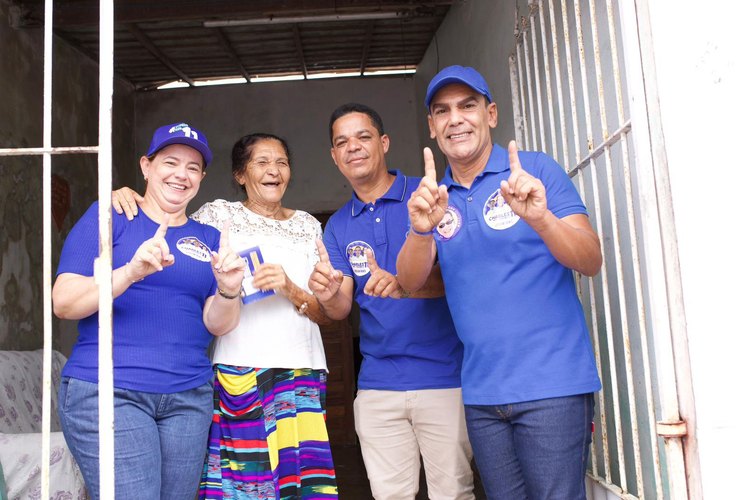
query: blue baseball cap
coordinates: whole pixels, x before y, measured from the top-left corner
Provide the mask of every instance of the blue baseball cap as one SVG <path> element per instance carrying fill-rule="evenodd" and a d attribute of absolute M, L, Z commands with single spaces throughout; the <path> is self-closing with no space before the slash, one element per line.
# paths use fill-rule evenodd
<path fill-rule="evenodd" d="M 189 146 L 200 152 L 203 158 L 205 168 L 211 161 L 213 156 L 204 133 L 190 126 L 186 123 L 181 122 L 160 127 L 155 131 L 149 148 L 146 156 L 150 157 L 165 147 L 174 144 L 180 144 Z"/>
<path fill-rule="evenodd" d="M 489 103 L 493 101 L 490 91 L 486 82 L 482 75 L 472 67 L 465 67 L 457 65 L 453 65 L 445 68 L 435 75 L 428 85 L 425 101 L 426 106 L 428 109 L 434 96 L 440 89 L 449 84 L 458 83 L 466 85 L 477 92 L 485 96 Z"/>

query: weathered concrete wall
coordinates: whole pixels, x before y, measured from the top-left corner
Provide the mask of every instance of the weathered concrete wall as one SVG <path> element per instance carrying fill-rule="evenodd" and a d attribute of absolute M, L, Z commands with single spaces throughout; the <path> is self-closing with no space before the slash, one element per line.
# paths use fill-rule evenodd
<path fill-rule="evenodd" d="M 0 349 L 33 349 L 42 346 L 43 317 L 42 161 L 40 157 L 0 157 L 0 222 L 3 226 L 0 235 Z M 43 81 L 43 29 L 13 29 L 8 23 L 9 5 L 0 0 L 0 93 L 0 147 L 42 147 Z M 52 141 L 54 146 L 80 146 L 97 144 L 98 128 L 98 80 L 96 64 L 55 37 L 54 48 Z M 62 242 L 72 225 L 96 198 L 97 184 L 97 155 L 53 156 L 52 172 L 68 182 L 71 194 L 69 211 L 59 230 L 52 221 L 53 268 L 57 264 Z M 115 135 L 114 154 L 116 166 L 128 166 L 133 161 L 132 134 L 134 110 L 131 88 L 119 81 L 115 90 L 116 96 L 114 128 L 122 132 Z M 54 346 L 68 352 L 68 346 L 75 336 L 73 323 L 54 320 Z M 114 176 L 116 183 L 134 182 L 133 171 L 120 168 Z"/>
<path fill-rule="evenodd" d="M 445 158 L 429 136 L 429 129 L 427 123 L 427 110 L 423 103 L 428 83 L 435 74 L 444 67 L 456 64 L 474 67 L 485 77 L 498 108 L 499 122 L 493 133 L 493 141 L 505 146 L 514 136 L 514 126 L 508 58 L 515 46 L 514 30 L 515 6 L 513 2 L 483 0 L 459 3 L 451 8 L 437 32 L 435 39 L 428 49 L 415 74 L 415 91 L 418 104 L 415 113 L 418 126 L 418 133 L 422 146 L 432 146 L 439 169 Z"/>
<path fill-rule="evenodd" d="M 414 85 L 411 77 L 294 81 L 178 89 L 139 94 L 136 98 L 136 126 L 137 150 L 141 155 L 147 150 L 153 130 L 158 126 L 183 120 L 202 130 L 207 136 L 214 154 L 213 164 L 209 168 L 199 194 L 190 204 L 190 211 L 196 210 L 202 203 L 218 198 L 233 200 L 242 199 L 243 195 L 232 180 L 229 151 L 236 140 L 247 133 L 268 132 L 284 137 L 288 141 L 292 156 L 292 179 L 284 200 L 286 206 L 314 212 L 326 212 L 339 208 L 351 195 L 350 186 L 339 173 L 331 158 L 328 130 L 329 117 L 336 107 L 347 102 L 360 102 L 375 108 L 383 118 L 385 130 L 391 140 L 388 158 L 389 168 L 397 168 L 414 175 L 421 173 L 421 155 L 416 128 Z"/>

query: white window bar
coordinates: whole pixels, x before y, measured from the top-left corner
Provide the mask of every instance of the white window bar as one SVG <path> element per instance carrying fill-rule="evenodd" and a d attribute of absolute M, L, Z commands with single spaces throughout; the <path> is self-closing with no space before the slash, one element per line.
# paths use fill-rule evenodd
<path fill-rule="evenodd" d="M 540 76 L 538 56 L 536 31 L 535 27 L 538 8 L 535 2 L 530 2 L 529 7 L 530 11 L 529 16 L 529 22 L 531 37 L 531 58 L 534 70 L 535 84 L 535 90 L 537 105 L 540 146 L 542 151 L 546 151 L 546 136 L 544 122 L 544 110 L 542 104 L 542 89 L 540 81 Z M 550 121 L 553 119 L 550 114 Z M 537 149 L 536 142 L 534 148 Z M 529 58 L 528 52 L 526 57 Z"/>
<path fill-rule="evenodd" d="M 600 379 L 603 380 L 602 365 L 601 361 L 599 336 L 597 335 L 598 329 L 598 319 L 595 313 L 597 306 L 596 295 L 594 289 L 594 281 L 590 278 L 586 278 L 588 285 L 588 289 L 590 304 L 590 318 L 594 353 L 597 371 Z M 591 439 L 590 452 L 591 466 L 593 471 L 597 471 L 598 467 L 597 448 L 595 439 Z M 581 198 L 587 205 L 587 199 L 583 171 L 579 171 L 577 176 L 578 180 L 578 187 Z M 603 450 L 607 457 L 608 450 L 607 433 L 607 429 L 605 425 L 601 425 L 600 429 L 603 445 Z M 575 273 L 576 283 L 578 290 L 578 295 L 582 297 L 582 277 L 577 273 Z M 601 415 L 601 421 L 605 421 L 605 405 L 599 404 L 597 409 Z M 599 402 L 605 399 L 605 388 L 603 385 L 599 391 L 598 398 Z M 597 213 L 593 212 L 591 218 L 595 217 L 594 221 L 598 220 Z M 608 462 L 605 460 L 604 466 L 608 466 Z M 610 468 L 605 470 L 610 472 Z"/>
<path fill-rule="evenodd" d="M 44 314 L 42 396 L 42 413 L 41 498 L 45 499 L 49 498 L 50 488 L 49 482 L 50 476 L 50 436 L 51 418 L 50 414 L 51 400 L 52 337 L 51 266 L 51 159 L 50 153 L 43 153 L 42 179 L 43 201 L 43 286 L 44 292 L 43 303 Z M 44 33 L 44 71 L 43 94 L 43 149 L 51 149 L 52 87 L 53 22 L 53 0 L 45 0 L 44 11 L 45 18 Z"/>
<path fill-rule="evenodd" d="M 112 354 L 112 250 L 111 232 L 112 150 L 112 116 L 114 36 L 114 13 L 113 0 L 100 0 L 99 75 L 99 133 L 98 180 L 100 252 L 96 265 L 95 273 L 99 288 L 99 341 L 98 364 L 99 415 L 100 479 L 100 496 L 103 500 L 115 498 L 114 443 L 114 388 Z"/>
<path fill-rule="evenodd" d="M 560 118 L 561 139 L 563 155 L 564 165 L 566 169 L 570 169 L 571 161 L 568 146 L 567 136 L 568 132 L 562 91 L 562 87 L 559 52 L 554 5 L 554 2 L 548 2 L 549 9 L 550 27 L 555 72 L 557 96 L 557 100 Z M 550 91 L 550 102 L 553 98 Z"/>
<path fill-rule="evenodd" d="M 568 78 L 568 92 L 571 109 L 572 125 L 576 163 L 581 160 L 581 152 L 579 136 L 579 127 L 575 88 L 573 75 L 574 75 L 572 60 L 570 37 L 569 31 L 568 12 L 566 0 L 561 0 L 561 16 L 563 23 L 563 32 L 566 61 L 566 66 Z M 570 170 L 569 164 L 565 167 Z M 567 140 L 566 136 L 564 139 Z"/>
<path fill-rule="evenodd" d="M 552 147 L 552 155 L 555 159 L 559 160 L 557 149 L 556 123 L 553 102 L 552 83 L 547 42 L 547 38 L 546 21 L 543 6 L 537 5 L 540 23 L 543 63 L 546 87 L 547 104 L 550 123 L 550 128 Z M 560 109 L 560 116 L 564 116 L 564 109 Z M 567 157 L 562 160 L 567 166 Z M 538 0 L 532 0 L 536 4 Z M 543 144 L 543 150 L 546 149 Z"/>
<path fill-rule="evenodd" d="M 51 185 L 52 155 L 69 154 L 98 154 L 98 184 L 100 207 L 108 207 L 106 211 L 100 208 L 100 257 L 95 263 L 95 276 L 100 288 L 100 354 L 99 359 L 100 381 L 100 494 L 103 499 L 114 498 L 114 454 L 112 352 L 112 322 L 111 215 L 110 210 L 111 200 L 113 60 L 113 0 L 100 0 L 100 59 L 99 146 L 52 147 L 53 71 L 53 0 L 44 0 L 44 59 L 42 147 L 20 148 L 0 148 L 0 156 L 42 156 L 42 192 L 43 218 L 42 223 L 43 245 L 43 349 L 41 451 L 41 485 L 40 498 L 50 498 L 50 458 L 52 338 L 52 288 Z"/>
<path fill-rule="evenodd" d="M 524 57 L 523 58 L 526 71 L 526 81 L 528 102 L 529 106 L 528 107 L 529 117 L 528 122 L 531 126 L 531 143 L 532 149 L 537 150 L 536 114 L 534 109 L 533 88 L 529 57 L 528 36 L 528 19 L 522 19 L 521 33 L 521 37 L 523 44 Z M 529 147 L 528 141 L 524 146 Z"/>
<path fill-rule="evenodd" d="M 516 11 L 516 25 L 514 31 L 514 35 L 516 38 L 516 60 L 510 60 L 513 69 L 511 73 L 517 78 L 512 77 L 511 88 L 514 95 L 518 94 L 518 100 L 514 100 L 514 112 L 515 116 L 521 115 L 520 119 L 516 122 L 517 133 L 520 128 L 523 133 L 523 142 L 522 147 L 529 147 L 529 124 L 527 123 L 526 100 L 524 96 L 524 73 L 521 69 L 521 33 L 527 28 L 524 25 L 524 20 L 520 18 L 518 5 Z M 518 134 L 516 138 L 517 141 L 522 140 L 522 135 Z"/>
<path fill-rule="evenodd" d="M 523 123 L 523 113 L 520 108 L 519 104 L 520 100 L 519 83 L 519 73 L 516 67 L 518 61 L 516 54 L 512 54 L 509 58 L 509 71 L 511 83 L 511 88 L 515 131 L 514 136 L 520 148 L 523 148 L 523 138 L 525 130 Z"/>

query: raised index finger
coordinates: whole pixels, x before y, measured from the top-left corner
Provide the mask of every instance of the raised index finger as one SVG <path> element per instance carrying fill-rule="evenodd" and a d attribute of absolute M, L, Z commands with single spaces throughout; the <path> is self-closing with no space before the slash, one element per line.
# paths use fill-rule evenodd
<path fill-rule="evenodd" d="M 330 258 L 329 260 L 329 255 L 323 242 L 319 239 L 317 239 L 316 242 L 318 250 L 320 262 L 326 264 L 331 265 Z"/>
<path fill-rule="evenodd" d="M 170 218 L 168 213 L 163 213 L 162 221 L 153 238 L 164 238 L 168 229 L 169 223 L 169 218 Z"/>
<path fill-rule="evenodd" d="M 371 250 L 366 250 L 366 254 L 368 267 L 371 274 L 373 274 L 378 270 L 380 269 L 373 253 Z"/>
<path fill-rule="evenodd" d="M 221 232 L 220 243 L 220 248 L 224 248 L 229 247 L 229 242 L 230 230 L 231 220 L 229 219 L 224 222 Z"/>
<path fill-rule="evenodd" d="M 429 177 L 432 181 L 436 182 L 436 171 L 435 164 L 432 151 L 429 147 L 425 147 L 423 150 L 424 163 L 425 177 Z"/>
<path fill-rule="evenodd" d="M 510 170 L 512 174 L 513 173 L 522 170 L 522 167 L 518 155 L 518 149 L 515 140 L 509 141 L 508 149 Z"/>

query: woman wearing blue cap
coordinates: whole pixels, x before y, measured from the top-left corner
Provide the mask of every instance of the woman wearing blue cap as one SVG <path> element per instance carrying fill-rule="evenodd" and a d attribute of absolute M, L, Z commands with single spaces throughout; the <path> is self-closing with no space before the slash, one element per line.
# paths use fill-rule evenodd
<path fill-rule="evenodd" d="M 268 133 L 252 133 L 238 139 L 231 150 L 233 177 L 246 195 L 245 200 L 232 202 L 220 199 L 206 204 L 191 215 L 193 219 L 220 229 L 226 221 L 232 221 L 232 246 L 253 262 L 253 276 L 247 276 L 244 285 L 245 295 L 239 323 L 231 332 L 216 339 L 212 351 L 215 378 L 214 403 L 208 448 L 200 486 L 199 499 L 329 499 L 338 497 L 333 460 L 325 421 L 327 364 L 318 324 L 328 321 L 314 296 L 306 290 L 308 278 L 319 259 L 316 242 L 321 238 L 321 224 L 308 213 L 283 206 L 282 200 L 291 179 L 291 161 L 288 145 L 283 138 Z M 127 187 L 113 193 L 113 207 L 133 219 L 141 198 Z"/>
<path fill-rule="evenodd" d="M 141 216 L 131 221 L 114 213 L 112 222 L 113 258 L 113 360 L 115 423 L 115 493 L 117 498 L 156 499 L 191 499 L 197 490 L 212 409 L 211 367 L 206 352 L 212 336 L 229 332 L 240 318 L 240 295 L 245 263 L 229 246 L 228 230 L 223 232 L 186 218 L 186 206 L 197 193 L 212 155 L 204 134 L 183 122 L 157 128 L 147 154 L 139 160 L 147 186 L 141 205 Z M 64 244 L 53 291 L 54 312 L 59 318 L 79 320 L 79 336 L 64 370 L 59 395 L 59 416 L 65 439 L 81 469 L 91 498 L 99 498 L 98 371 L 98 290 L 94 276 L 94 262 L 98 255 L 98 205 L 96 201 L 75 225 Z"/>

